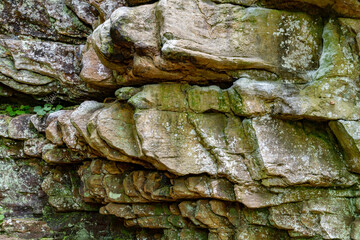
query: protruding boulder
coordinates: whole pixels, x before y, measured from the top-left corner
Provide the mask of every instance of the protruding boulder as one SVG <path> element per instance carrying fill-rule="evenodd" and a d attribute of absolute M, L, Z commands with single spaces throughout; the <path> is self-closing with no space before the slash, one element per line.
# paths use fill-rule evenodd
<path fill-rule="evenodd" d="M 92 36 L 94 48 L 107 67 L 118 70 L 121 75 L 118 82 L 125 84 L 133 84 L 159 80 L 166 81 L 174 81 L 179 79 L 186 81 L 205 83 L 212 81 L 223 81 L 228 82 L 233 79 L 232 73 L 240 70 L 249 69 L 265 70 L 279 74 L 286 72 L 301 78 L 303 74 L 310 70 L 315 70 L 318 62 L 318 54 L 321 48 L 321 19 L 302 13 L 270 10 L 261 8 L 250 8 L 246 9 L 240 6 L 227 4 L 217 4 L 207 1 L 198 1 L 188 0 L 184 1 L 172 0 L 134 7 L 123 7 L 118 9 L 112 14 L 111 19 L 98 27 Z M 254 41 L 260 44 L 254 45 Z"/>

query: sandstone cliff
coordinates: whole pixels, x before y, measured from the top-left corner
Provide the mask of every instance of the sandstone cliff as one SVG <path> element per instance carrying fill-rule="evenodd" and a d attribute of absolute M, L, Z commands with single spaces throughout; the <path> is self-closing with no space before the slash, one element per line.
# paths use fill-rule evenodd
<path fill-rule="evenodd" d="M 0 234 L 15 239 L 119 239 L 189 240 L 198 239 L 221 240 L 336 239 L 360 239 L 360 4 L 357 0 L 176 0 L 0 0 L 0 140 Z M 41 113 L 34 107 L 46 104 Z M 14 114 L 11 107 L 20 106 Z"/>

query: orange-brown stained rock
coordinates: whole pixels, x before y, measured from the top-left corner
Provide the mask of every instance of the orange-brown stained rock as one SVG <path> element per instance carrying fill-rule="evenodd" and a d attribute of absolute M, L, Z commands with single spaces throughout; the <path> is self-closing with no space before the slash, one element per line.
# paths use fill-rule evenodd
<path fill-rule="evenodd" d="M 90 45 L 88 50 L 83 54 L 82 62 L 82 66 L 83 66 L 81 71 L 80 74 L 81 79 L 90 84 L 91 85 L 103 87 L 109 87 L 111 88 L 116 87 L 116 83 L 113 76 L 113 71 L 102 64 L 96 53 L 92 47 L 91 45 Z"/>

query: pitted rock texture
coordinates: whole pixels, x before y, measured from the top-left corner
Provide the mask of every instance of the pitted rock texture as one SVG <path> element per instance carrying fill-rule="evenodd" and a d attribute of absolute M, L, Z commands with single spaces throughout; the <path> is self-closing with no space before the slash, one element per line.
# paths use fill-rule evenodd
<path fill-rule="evenodd" d="M 0 103 L 31 105 L 58 102 L 67 106 L 62 110 L 41 116 L 34 114 L 11 116 L 6 110 L 0 116 L 0 237 L 27 239 L 112 239 L 191 240 L 195 239 L 226 240 L 331 239 L 360 240 L 360 99 L 360 3 L 356 0 L 161 0 L 157 1 L 145 0 L 24 0 L 0 2 Z"/>

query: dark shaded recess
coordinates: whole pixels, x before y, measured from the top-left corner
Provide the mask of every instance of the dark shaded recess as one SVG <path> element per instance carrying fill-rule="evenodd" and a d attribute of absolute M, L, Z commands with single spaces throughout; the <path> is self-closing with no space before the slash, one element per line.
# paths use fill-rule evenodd
<path fill-rule="evenodd" d="M 13 96 L 9 97 L 1 97 L 0 95 L 0 104 L 4 104 L 21 105 L 26 105 L 33 106 L 40 105 L 44 102 L 42 101 L 40 101 L 33 98 L 32 96 L 19 93 L 14 93 Z"/>
<path fill-rule="evenodd" d="M 124 36 L 121 35 L 117 29 L 121 29 L 121 24 L 116 23 L 111 26 L 110 31 L 110 35 L 112 39 L 112 42 L 114 46 L 114 52 L 109 60 L 113 61 L 117 63 L 121 63 L 127 65 L 128 65 L 132 62 L 135 51 L 135 47 L 133 42 Z"/>
<path fill-rule="evenodd" d="M 329 6 L 325 8 L 321 8 L 315 5 L 308 3 L 301 2 L 294 0 L 259 0 L 259 5 L 263 7 L 270 8 L 278 9 L 296 12 L 305 12 L 311 15 L 324 16 L 334 15 L 336 14 L 333 10 L 329 4 Z"/>
<path fill-rule="evenodd" d="M 134 230 L 128 229 L 125 228 L 122 220 L 114 216 L 102 215 L 96 212 L 80 212 L 58 213 L 54 212 L 50 206 L 44 207 L 44 214 L 43 219 L 47 224 L 54 232 L 54 236 L 51 236 L 57 239 L 62 239 L 67 235 L 66 239 L 76 240 L 77 234 L 79 231 L 84 230 L 91 232 L 95 239 L 109 240 L 118 238 L 119 239 L 136 239 L 136 234 Z"/>
<path fill-rule="evenodd" d="M 15 93 L 13 96 L 9 97 L 0 97 L 0 104 L 8 104 L 16 106 L 19 105 L 27 105 L 32 107 L 40 105 L 43 105 L 50 102 L 48 102 L 44 100 L 38 100 L 33 97 L 34 96 L 28 95 Z M 72 102 L 65 101 L 58 99 L 57 99 L 53 102 L 50 103 L 53 105 L 55 105 L 54 106 L 59 104 L 65 107 L 73 106 L 75 104 Z"/>
<path fill-rule="evenodd" d="M 140 5 L 151 4 L 156 2 L 159 0 L 128 0 L 126 1 L 129 7 L 130 6 L 136 6 Z"/>

